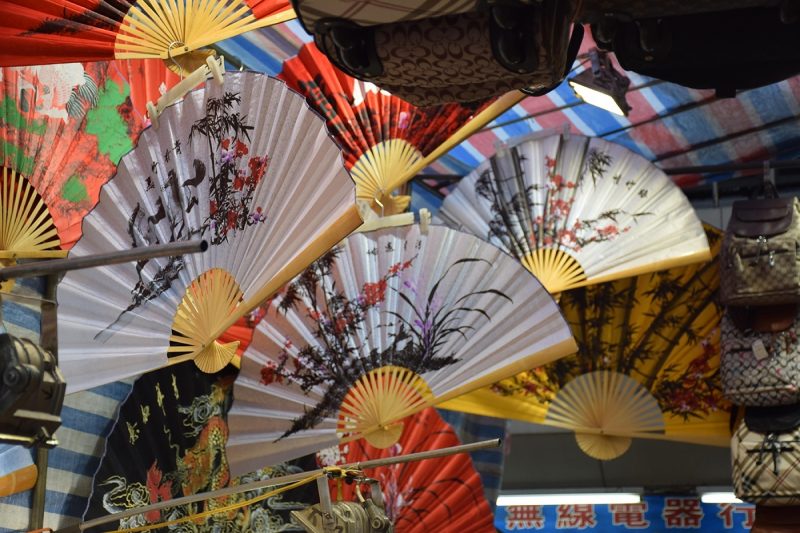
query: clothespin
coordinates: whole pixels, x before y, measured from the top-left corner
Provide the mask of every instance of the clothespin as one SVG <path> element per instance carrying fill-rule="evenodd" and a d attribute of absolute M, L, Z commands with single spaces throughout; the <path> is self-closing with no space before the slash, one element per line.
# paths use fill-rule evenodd
<path fill-rule="evenodd" d="M 422 234 L 427 235 L 429 230 L 430 225 L 432 218 L 430 211 L 426 208 L 421 208 L 418 212 L 418 216 L 419 220 L 420 230 Z"/>
<path fill-rule="evenodd" d="M 182 98 L 191 90 L 211 76 L 221 85 L 224 81 L 224 56 L 216 58 L 211 56 L 206 59 L 206 64 L 195 70 L 160 97 L 155 105 L 149 101 L 146 106 L 151 123 L 154 128 L 158 130 L 158 117 L 163 111 L 167 107 L 178 100 Z"/>

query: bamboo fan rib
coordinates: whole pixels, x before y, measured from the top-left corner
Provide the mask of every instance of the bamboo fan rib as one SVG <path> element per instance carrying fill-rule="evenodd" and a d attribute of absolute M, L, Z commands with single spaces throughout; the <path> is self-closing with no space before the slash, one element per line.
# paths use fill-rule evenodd
<path fill-rule="evenodd" d="M 26 257 L 33 255 L 25 252 L 42 252 L 59 248 L 60 242 L 48 209 L 35 189 L 26 178 L 12 170 L 3 167 L 3 180 L 0 192 L 0 253 L 7 257 L 0 256 L 0 261 L 14 258 L 18 250 Z"/>
<path fill-rule="evenodd" d="M 401 178 L 423 157 L 428 155 L 441 145 L 462 126 L 467 123 L 479 109 L 457 104 L 418 108 L 368 82 L 363 82 L 349 76 L 333 66 L 312 42 L 303 46 L 297 56 L 285 61 L 280 75 L 289 85 L 305 95 L 312 107 L 325 117 L 330 129 L 342 147 L 347 167 L 356 182 L 358 198 L 373 203 L 373 208 L 378 214 L 389 215 L 399 213 L 407 208 L 410 198 L 406 196 L 391 196 L 394 190 L 405 183 Z"/>
<path fill-rule="evenodd" d="M 570 334 L 551 296 L 518 262 L 500 250 L 468 234 L 435 225 L 425 234 L 415 225 L 352 235 L 341 245 L 321 258 L 272 299 L 242 359 L 242 369 L 235 385 L 228 450 L 233 472 L 242 472 L 316 451 L 341 441 L 364 439 L 377 447 L 391 446 L 403 434 L 402 419 L 421 410 L 537 364 L 558 358 L 575 350 Z"/>
<path fill-rule="evenodd" d="M 71 253 L 76 256 L 193 239 L 205 239 L 210 246 L 206 253 L 149 260 L 66 274 L 59 288 L 59 322 L 60 364 L 71 392 L 140 373 L 167 364 L 167 353 L 171 364 L 190 359 L 207 372 L 228 364 L 236 346 L 216 341 L 227 328 L 360 224 L 352 181 L 341 164 L 340 152 L 317 115 L 309 109 L 303 98 L 277 80 L 253 73 L 228 73 L 223 85 L 210 81 L 161 113 L 159 129 L 147 128 L 142 134 L 138 146 L 121 161 L 117 175 L 104 187 L 97 207 L 84 221 L 84 235 Z"/>
<path fill-rule="evenodd" d="M 162 59 L 172 68 L 178 62 L 177 70 L 191 71 L 194 63 L 202 63 L 210 52 L 202 48 L 217 42 L 256 29 L 287 21 L 295 17 L 288 0 L 119 0 L 99 3 L 95 0 L 51 0 L 33 3 L 26 0 L 1 0 L 0 7 L 6 27 L 0 40 L 3 49 L 0 53 L 0 65 L 8 66 L 122 59 Z"/>
<path fill-rule="evenodd" d="M 618 145 L 602 140 L 573 135 L 567 137 L 549 134 L 518 140 L 503 148 L 463 179 L 445 201 L 437 217 L 452 227 L 466 230 L 488 239 L 516 257 L 542 281 L 551 293 L 701 261 L 709 259 L 708 245 L 700 222 L 683 193 L 666 175 L 645 159 Z"/>
<path fill-rule="evenodd" d="M 194 354 L 195 363 L 203 372 L 212 373 L 220 371 L 232 360 L 240 343 L 234 342 L 223 344 L 208 336 L 214 331 L 216 326 L 230 316 L 242 299 L 242 293 L 234 277 L 222 269 L 211 269 L 198 277 L 187 289 L 176 313 L 172 328 L 175 333 L 169 338 L 172 344 L 168 350 L 170 354 Z"/>
<path fill-rule="evenodd" d="M 340 409 L 338 432 L 345 434 L 360 434 L 375 448 L 386 448 L 396 443 L 402 433 L 403 428 L 402 423 L 394 422 L 402 419 L 409 413 L 417 412 L 431 403 L 432 395 L 427 385 L 422 378 L 412 371 L 399 366 L 383 366 L 369 372 L 356 381 L 342 401 Z"/>
<path fill-rule="evenodd" d="M 558 392 L 548 410 L 545 422 L 549 424 L 572 429 L 576 432 L 576 438 L 582 450 L 592 457 L 608 461 L 621 455 L 630 447 L 630 439 L 618 435 L 640 434 L 648 432 L 663 433 L 664 425 L 662 414 L 657 402 L 650 392 L 632 378 L 616 372 L 601 371 L 582 375 L 574 379 Z"/>
<path fill-rule="evenodd" d="M 632 438 L 646 438 L 722 446 L 730 445 L 730 404 L 724 400 L 719 379 L 721 310 L 716 301 L 719 279 L 717 256 L 721 243 L 721 232 L 707 225 L 705 231 L 713 253 L 711 261 L 561 292 L 560 304 L 578 344 L 577 354 L 517 375 L 513 378 L 445 403 L 443 407 L 492 416 L 514 418 L 573 430 L 581 448 L 593 457 L 608 459 L 625 452 Z"/>

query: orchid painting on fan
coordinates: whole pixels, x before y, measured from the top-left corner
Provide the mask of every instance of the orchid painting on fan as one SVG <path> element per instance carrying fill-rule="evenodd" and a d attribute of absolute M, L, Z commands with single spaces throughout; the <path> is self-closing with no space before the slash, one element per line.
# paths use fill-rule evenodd
<path fill-rule="evenodd" d="M 543 172 L 547 178 L 531 182 L 523 188 L 519 186 L 524 180 L 524 156 L 515 145 L 494 157 L 492 165 L 481 173 L 476 183 L 476 193 L 490 202 L 493 217 L 489 222 L 489 238 L 500 239 L 508 250 L 524 255 L 530 249 L 555 246 L 578 253 L 589 243 L 613 241 L 621 234 L 629 232 L 641 217 L 652 214 L 647 212 L 630 213 L 621 207 L 611 207 L 593 218 L 570 220 L 570 212 L 573 208 L 579 189 L 597 185 L 598 181 L 610 180 L 617 186 L 629 189 L 637 188 L 639 197 L 646 198 L 649 190 L 632 179 L 623 179 L 620 173 L 609 177 L 607 170 L 612 161 L 611 156 L 596 149 L 590 150 L 586 158 L 585 167 L 571 179 L 559 173 L 557 159 L 545 155 Z M 525 235 L 530 235 L 530 242 L 518 242 Z M 630 220 L 625 224 L 620 224 L 619 219 Z"/>
<path fill-rule="evenodd" d="M 261 383 L 266 386 L 286 381 L 296 384 L 306 393 L 319 386 L 326 388 L 323 399 L 294 421 L 283 437 L 313 427 L 325 418 L 335 415 L 345 397 L 357 381 L 370 372 L 386 366 L 403 367 L 419 375 L 451 365 L 458 360 L 451 353 L 442 353 L 441 348 L 452 335 L 467 339 L 472 328 L 461 323 L 467 314 L 479 314 L 487 321 L 492 319 L 486 311 L 471 304 L 472 298 L 482 295 L 492 295 L 512 302 L 504 292 L 490 288 L 477 291 L 464 290 L 460 297 L 446 304 L 438 292 L 440 284 L 470 263 L 488 261 L 475 258 L 463 258 L 452 263 L 421 299 L 417 292 L 418 282 L 408 274 L 417 256 L 393 264 L 381 276 L 363 284 L 357 298 L 348 297 L 339 287 L 333 273 L 340 247 L 326 254 L 288 285 L 276 303 L 276 312 L 285 313 L 290 310 L 307 316 L 311 322 L 316 343 L 295 346 L 287 339 L 275 360 L 266 362 L 261 369 Z M 387 298 L 398 298 L 413 310 L 410 320 L 398 312 L 382 310 Z M 390 340 L 383 350 L 370 347 L 370 336 L 382 333 Z M 371 312 L 380 314 L 379 324 L 370 331 L 365 325 L 366 315 Z M 394 249 L 379 250 L 376 246 L 368 254 L 393 253 Z M 414 305 L 421 300 L 425 306 Z M 270 321 L 269 314 L 263 320 Z"/>

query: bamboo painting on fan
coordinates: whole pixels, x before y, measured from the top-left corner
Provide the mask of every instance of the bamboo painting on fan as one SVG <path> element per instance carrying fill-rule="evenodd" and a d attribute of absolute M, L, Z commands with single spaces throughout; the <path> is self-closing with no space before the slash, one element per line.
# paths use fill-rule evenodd
<path fill-rule="evenodd" d="M 327 253 L 287 286 L 270 303 L 243 356 L 242 371 L 235 385 L 229 448 L 233 470 L 240 473 L 261 462 L 279 461 L 316 451 L 339 441 L 363 438 L 379 448 L 396 443 L 403 431 L 402 419 L 444 399 L 495 381 L 492 376 L 512 375 L 519 369 L 565 355 L 574 347 L 568 329 L 550 295 L 513 258 L 473 236 L 442 227 L 431 227 L 426 234 L 416 225 L 353 235 L 340 247 Z"/>
<path fill-rule="evenodd" d="M 716 299 L 719 283 L 717 260 L 707 262 L 671 269 L 563 292 L 560 303 L 578 344 L 577 354 L 534 369 L 447 403 L 443 407 L 493 416 L 506 416 L 573 430 L 582 449 L 594 457 L 609 459 L 619 456 L 631 445 L 631 438 L 664 439 L 722 446 L 729 446 L 731 405 L 723 398 L 719 373 L 721 309 Z M 715 257 L 721 244 L 721 232 L 707 226 L 707 235 Z"/>
<path fill-rule="evenodd" d="M 209 247 L 205 253 L 179 255 L 68 273 L 59 286 L 60 367 L 68 378 L 69 392 L 190 359 L 205 371 L 214 372 L 225 366 L 236 354 L 238 343 L 221 341 L 220 336 L 251 308 L 291 279 L 316 257 L 360 224 L 352 182 L 341 164 L 340 153 L 321 119 L 308 108 L 303 98 L 273 78 L 254 73 L 226 73 L 223 84 L 211 79 L 159 115 L 159 128 L 145 128 L 135 149 L 123 157 L 115 177 L 103 188 L 98 206 L 84 221 L 84 234 L 72 252 L 75 256 L 191 240 L 205 239 Z M 91 374 L 81 370 L 91 361 Z M 87 293 L 86 286 L 99 288 Z"/>
<path fill-rule="evenodd" d="M 645 159 L 618 145 L 602 140 L 573 135 L 567 136 L 547 133 L 513 141 L 463 179 L 446 198 L 437 217 L 452 227 L 462 228 L 485 238 L 517 257 L 554 294 L 573 288 L 705 260 L 709 257 L 708 244 L 700 222 L 683 193 L 664 173 Z"/>

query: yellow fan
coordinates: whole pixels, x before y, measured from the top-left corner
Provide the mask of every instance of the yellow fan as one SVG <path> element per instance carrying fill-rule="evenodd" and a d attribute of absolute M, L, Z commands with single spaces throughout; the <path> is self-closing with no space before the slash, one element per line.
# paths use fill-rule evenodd
<path fill-rule="evenodd" d="M 633 438 L 649 438 L 728 446 L 730 406 L 723 398 L 719 379 L 721 310 L 716 302 L 719 280 L 717 261 L 711 261 L 562 292 L 560 304 L 578 344 L 577 354 L 529 371 L 476 392 L 447 402 L 443 407 L 505 418 L 514 418 L 574 430 L 580 447 L 591 456 L 607 460 L 623 454 Z M 715 257 L 719 250 L 722 233 L 707 226 L 706 231 Z"/>
<path fill-rule="evenodd" d="M 446 198 L 437 217 L 452 227 L 466 230 L 487 239 L 516 257 L 554 294 L 570 289 L 710 259 L 708 245 L 700 221 L 682 191 L 661 171 L 647 160 L 623 147 L 603 140 L 575 135 L 566 136 L 549 134 L 524 138 L 504 147 L 462 180 Z"/>

